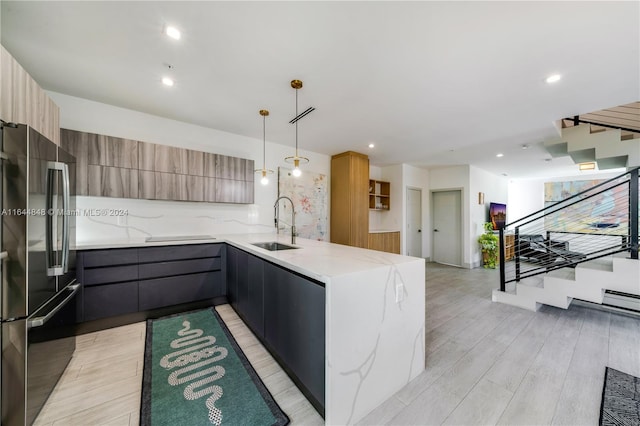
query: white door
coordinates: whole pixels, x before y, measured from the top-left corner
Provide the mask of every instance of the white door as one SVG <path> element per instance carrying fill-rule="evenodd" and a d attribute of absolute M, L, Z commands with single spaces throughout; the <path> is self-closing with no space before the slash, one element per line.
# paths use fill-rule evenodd
<path fill-rule="evenodd" d="M 462 266 L 462 203 L 460 190 L 445 191 L 433 192 L 433 261 L 439 263 L 457 266 Z"/>
<path fill-rule="evenodd" d="M 422 230 L 421 193 L 420 189 L 407 188 L 407 211 L 406 256 L 422 257 Z"/>

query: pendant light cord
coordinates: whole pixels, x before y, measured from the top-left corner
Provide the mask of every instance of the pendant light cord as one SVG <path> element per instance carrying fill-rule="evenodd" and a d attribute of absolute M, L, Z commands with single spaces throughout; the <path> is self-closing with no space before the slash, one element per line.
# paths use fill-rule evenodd
<path fill-rule="evenodd" d="M 266 128 L 266 116 L 263 115 L 263 171 L 267 170 L 266 169 L 266 134 L 265 136 Z"/>
<path fill-rule="evenodd" d="M 295 125 L 295 156 L 297 159 L 298 155 L 298 120 L 296 120 Z M 296 89 L 295 93 L 296 93 L 295 101 L 296 107 L 295 105 L 296 118 L 298 115 L 298 90 L 300 89 Z"/>

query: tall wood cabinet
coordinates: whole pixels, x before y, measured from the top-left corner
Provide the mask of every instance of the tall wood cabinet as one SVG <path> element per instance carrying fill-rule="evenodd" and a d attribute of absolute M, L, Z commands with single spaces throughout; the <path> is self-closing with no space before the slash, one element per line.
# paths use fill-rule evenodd
<path fill-rule="evenodd" d="M 330 228 L 331 242 L 364 248 L 368 248 L 369 218 L 369 159 L 366 155 L 351 151 L 332 156 L 331 165 L 331 211 Z"/>
<path fill-rule="evenodd" d="M 27 124 L 41 134 L 58 145 L 60 141 L 59 114 L 59 108 L 47 94 L 5 48 L 0 45 L 0 118 L 8 122 Z"/>

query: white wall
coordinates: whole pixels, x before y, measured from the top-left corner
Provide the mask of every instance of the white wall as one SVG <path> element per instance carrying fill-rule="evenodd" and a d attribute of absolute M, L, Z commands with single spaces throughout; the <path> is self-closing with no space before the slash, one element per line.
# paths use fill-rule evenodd
<path fill-rule="evenodd" d="M 428 259 L 431 257 L 431 233 L 427 232 L 429 228 L 430 209 L 429 182 L 429 171 L 425 169 L 419 168 L 404 164 L 403 167 L 403 187 L 402 191 L 403 203 L 403 216 L 402 220 L 404 232 L 401 233 L 401 241 L 402 253 L 406 253 L 407 240 L 406 239 L 406 231 L 408 226 L 407 215 L 407 188 L 417 189 L 421 190 L 422 236 L 422 257 Z"/>
<path fill-rule="evenodd" d="M 387 166 L 381 168 L 382 180 L 390 182 L 390 210 L 374 212 L 379 214 L 380 218 L 381 229 L 396 231 L 401 231 L 401 246 L 402 248 L 403 228 L 403 223 L 402 219 L 404 215 L 405 207 L 403 203 L 403 197 L 402 193 L 403 183 L 403 167 L 401 163 L 400 165 Z M 401 248 L 401 253 L 405 252 Z"/>
<path fill-rule="evenodd" d="M 508 198 L 508 181 L 506 177 L 496 175 L 470 165 L 470 191 L 469 195 L 470 217 L 471 241 L 470 240 L 471 256 L 473 267 L 481 266 L 481 251 L 477 239 L 480 234 L 484 233 L 484 223 L 488 221 L 488 211 L 490 202 L 505 203 L 506 205 Z M 484 204 L 478 204 L 478 192 L 484 193 Z M 507 217 L 507 223 L 510 219 L 509 210 L 510 206 L 508 206 Z"/>
<path fill-rule="evenodd" d="M 150 235 L 187 235 L 200 234 L 213 235 L 225 233 L 273 232 L 273 204 L 277 195 L 277 167 L 292 168 L 283 158 L 292 154 L 292 147 L 266 142 L 266 168 L 276 171 L 270 178 L 270 183 L 266 186 L 260 185 L 260 175 L 256 173 L 255 188 L 255 204 L 249 205 L 122 199 L 102 197 L 78 197 L 77 204 L 78 209 L 127 209 L 129 213 L 127 217 L 78 217 L 78 243 L 111 240 L 122 238 L 143 238 Z M 60 126 L 64 128 L 198 150 L 251 159 L 256 162 L 256 169 L 262 166 L 262 144 L 261 140 L 194 125 L 49 91 L 49 95 L 60 108 Z M 326 155 L 300 150 L 311 162 L 302 169 L 324 174 L 330 179 L 330 157 Z M 256 114 L 256 122 L 260 119 Z"/>

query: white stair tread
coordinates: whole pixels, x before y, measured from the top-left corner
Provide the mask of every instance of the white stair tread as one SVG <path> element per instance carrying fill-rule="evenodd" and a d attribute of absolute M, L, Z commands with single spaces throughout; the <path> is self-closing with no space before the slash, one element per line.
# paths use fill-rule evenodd
<path fill-rule="evenodd" d="M 560 268 L 562 269 L 553 270 L 546 274 L 546 276 L 555 278 L 559 278 L 569 280 L 575 280 L 575 270 L 572 268 Z"/>
<path fill-rule="evenodd" d="M 578 264 L 575 268 L 586 269 L 597 270 L 611 272 L 613 271 L 613 259 L 608 257 L 592 260 Z"/>

